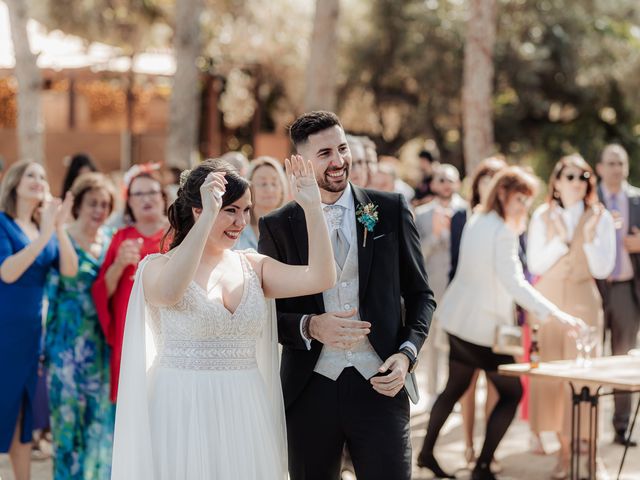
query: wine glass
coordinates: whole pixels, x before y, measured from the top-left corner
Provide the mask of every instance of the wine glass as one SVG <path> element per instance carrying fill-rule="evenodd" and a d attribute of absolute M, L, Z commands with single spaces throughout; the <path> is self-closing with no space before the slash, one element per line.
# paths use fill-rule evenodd
<path fill-rule="evenodd" d="M 594 326 L 588 326 L 582 330 L 583 355 L 584 357 L 583 365 L 586 367 L 590 366 L 592 362 L 592 358 L 595 357 L 595 351 L 597 346 L 598 340 L 598 329 Z"/>

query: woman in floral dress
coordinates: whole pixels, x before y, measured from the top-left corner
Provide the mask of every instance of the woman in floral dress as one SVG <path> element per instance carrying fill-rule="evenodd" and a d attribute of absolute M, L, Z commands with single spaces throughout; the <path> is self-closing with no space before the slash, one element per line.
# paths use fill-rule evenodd
<path fill-rule="evenodd" d="M 49 388 L 54 454 L 54 479 L 109 480 L 111 471 L 111 457 L 115 410 L 109 399 L 110 383 L 110 351 L 101 328 L 91 294 L 91 288 L 97 276 L 110 240 L 103 226 L 113 208 L 114 190 L 102 174 L 88 173 L 79 177 L 73 185 L 74 202 L 72 212 L 75 220 L 67 229 L 77 254 L 79 263 L 78 274 L 74 277 L 51 275 L 48 291 L 49 303 L 45 348 L 49 371 Z"/>

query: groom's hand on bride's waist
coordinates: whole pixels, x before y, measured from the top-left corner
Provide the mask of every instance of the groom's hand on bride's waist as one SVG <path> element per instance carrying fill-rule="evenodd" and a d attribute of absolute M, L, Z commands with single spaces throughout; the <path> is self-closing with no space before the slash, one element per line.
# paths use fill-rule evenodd
<path fill-rule="evenodd" d="M 394 397 L 403 387 L 405 383 L 405 378 L 408 372 L 410 363 L 408 357 L 402 353 L 395 353 L 388 358 L 379 369 L 380 375 L 372 377 L 370 381 L 375 391 L 385 396 Z"/>
<path fill-rule="evenodd" d="M 311 338 L 331 347 L 348 350 L 363 339 L 370 331 L 371 324 L 368 322 L 350 319 L 356 314 L 355 308 L 347 311 L 330 312 L 312 316 L 309 321 L 308 331 Z"/>

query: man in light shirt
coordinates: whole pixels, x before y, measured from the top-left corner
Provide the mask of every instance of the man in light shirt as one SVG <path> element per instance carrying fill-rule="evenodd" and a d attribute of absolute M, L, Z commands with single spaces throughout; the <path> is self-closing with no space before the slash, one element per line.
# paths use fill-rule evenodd
<path fill-rule="evenodd" d="M 598 282 L 598 286 L 603 298 L 606 324 L 611 333 L 611 348 L 614 355 L 625 354 L 636 346 L 640 316 L 640 189 L 627 184 L 629 165 L 628 154 L 622 146 L 615 144 L 605 146 L 597 166 L 597 172 L 601 180 L 598 193 L 601 200 L 614 217 L 616 228 L 616 258 L 614 270 L 607 280 Z M 623 393 L 615 395 L 615 408 L 613 422 L 615 433 L 614 443 L 625 445 L 628 426 L 631 407 L 631 397 Z M 635 446 L 636 442 L 631 441 L 629 446 Z"/>

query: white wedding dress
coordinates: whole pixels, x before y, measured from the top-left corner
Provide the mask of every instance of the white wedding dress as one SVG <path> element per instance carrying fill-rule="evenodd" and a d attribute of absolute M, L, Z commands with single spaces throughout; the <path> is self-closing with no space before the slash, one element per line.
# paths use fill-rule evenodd
<path fill-rule="evenodd" d="M 259 279 L 243 253 L 239 253 L 244 275 L 244 287 L 241 302 L 233 314 L 223 304 L 209 300 L 204 290 L 192 281 L 180 302 L 170 307 L 155 307 L 145 302 L 141 274 L 151 255 L 139 265 L 127 313 L 115 427 L 112 480 L 281 480 L 286 478 L 286 444 L 283 403 L 278 371 L 277 329 L 273 302 L 265 299 Z"/>

